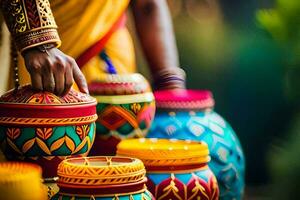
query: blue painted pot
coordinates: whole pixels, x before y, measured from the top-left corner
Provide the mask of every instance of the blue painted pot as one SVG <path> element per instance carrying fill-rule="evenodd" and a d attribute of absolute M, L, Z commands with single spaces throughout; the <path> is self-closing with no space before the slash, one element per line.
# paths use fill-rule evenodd
<path fill-rule="evenodd" d="M 165 91 L 158 91 L 154 93 L 157 106 L 157 111 L 155 115 L 154 121 L 147 136 L 150 138 L 165 138 L 188 139 L 198 141 L 203 141 L 208 144 L 209 149 L 212 160 L 209 164 L 209 166 L 217 178 L 220 191 L 220 199 L 242 199 L 244 190 L 245 182 L 244 178 L 245 170 L 245 161 L 242 149 L 239 141 L 235 133 L 229 124 L 219 115 L 213 110 L 214 102 L 212 95 L 209 91 L 183 90 L 167 90 Z"/>

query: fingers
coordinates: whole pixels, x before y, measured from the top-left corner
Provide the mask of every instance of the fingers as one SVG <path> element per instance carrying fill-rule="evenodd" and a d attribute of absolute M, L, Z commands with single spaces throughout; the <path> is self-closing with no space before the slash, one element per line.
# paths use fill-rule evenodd
<path fill-rule="evenodd" d="M 52 69 L 52 63 L 50 62 L 48 63 L 47 64 L 47 65 L 42 68 L 42 76 L 43 86 L 43 90 L 54 93 L 55 87 L 55 81 Z"/>
<path fill-rule="evenodd" d="M 79 68 L 77 64 L 74 59 L 72 60 L 73 76 L 75 81 L 80 91 L 84 93 L 89 94 L 87 83 L 85 78 L 83 74 Z"/>
<path fill-rule="evenodd" d="M 26 66 L 31 77 L 32 87 L 34 90 L 41 91 L 43 90 L 43 84 L 42 77 L 41 66 L 40 68 L 39 64 L 35 63 L 26 63 Z"/>
<path fill-rule="evenodd" d="M 56 48 L 49 49 L 47 54 L 34 49 L 28 50 L 24 56 L 26 67 L 29 72 L 31 76 L 32 83 L 32 87 L 37 90 L 49 91 L 58 95 L 63 95 L 67 94 L 70 90 L 74 81 L 76 82 L 80 91 L 88 94 L 88 89 L 86 81 L 84 76 L 79 68 L 76 63 L 74 59 L 66 55 L 60 51 Z"/>
<path fill-rule="evenodd" d="M 53 72 L 55 83 L 55 91 L 54 89 L 55 94 L 60 95 L 62 95 L 65 89 L 65 70 L 70 67 L 66 65 L 68 64 L 60 60 L 58 60 L 53 68 Z"/>
<path fill-rule="evenodd" d="M 63 96 L 67 94 L 70 90 L 73 84 L 73 76 L 72 67 L 70 66 L 66 68 L 66 71 L 64 75 L 65 77 L 65 81 L 64 90 L 62 94 Z"/>
<path fill-rule="evenodd" d="M 36 73 L 31 75 L 32 88 L 35 90 L 42 91 L 43 89 L 42 78 L 40 73 Z"/>

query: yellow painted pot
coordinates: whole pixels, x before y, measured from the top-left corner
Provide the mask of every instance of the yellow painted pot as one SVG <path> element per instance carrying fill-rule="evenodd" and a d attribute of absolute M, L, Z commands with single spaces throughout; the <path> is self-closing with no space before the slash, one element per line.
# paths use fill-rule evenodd
<path fill-rule="evenodd" d="M 42 172 L 41 168 L 37 165 L 25 163 L 15 162 L 4 162 L 0 164 L 0 200 L 47 200 L 47 192 L 46 188 L 42 185 Z"/>

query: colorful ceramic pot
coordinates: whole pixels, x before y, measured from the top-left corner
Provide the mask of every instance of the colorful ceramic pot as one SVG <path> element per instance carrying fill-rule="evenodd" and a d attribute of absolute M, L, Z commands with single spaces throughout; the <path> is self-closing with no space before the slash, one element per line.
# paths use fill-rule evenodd
<path fill-rule="evenodd" d="M 137 157 L 142 160 L 146 168 L 148 180 L 147 185 L 150 192 L 154 195 L 156 199 L 163 200 L 175 199 L 182 200 L 202 199 L 209 200 L 217 200 L 219 195 L 218 185 L 214 175 L 207 164 L 210 160 L 208 146 L 204 143 L 179 140 L 155 139 L 148 139 L 142 138 L 140 139 L 130 139 L 121 141 L 118 146 L 117 155 Z"/>
<path fill-rule="evenodd" d="M 41 168 L 37 165 L 25 163 L 15 162 L 4 162 L 0 164 L 0 200 L 47 200 L 47 191 L 41 182 L 42 178 L 42 172 Z"/>
<path fill-rule="evenodd" d="M 145 184 L 147 180 L 145 176 L 146 172 L 142 161 L 137 159 L 122 157 L 85 157 L 83 158 L 73 158 L 64 160 L 58 167 L 58 174 L 59 178 L 58 185 L 61 192 L 51 199 L 56 200 L 62 199 L 66 200 L 118 200 L 153 200 L 152 194 L 148 192 Z"/>
<path fill-rule="evenodd" d="M 220 116 L 215 112 L 213 111 L 214 101 L 211 92 L 207 91 L 187 90 L 167 90 L 165 91 L 158 91 L 154 93 L 157 106 L 157 110 L 154 121 L 147 137 L 187 139 L 198 141 L 203 141 L 207 143 L 209 148 L 210 154 L 212 159 L 209 165 L 217 178 L 220 190 L 220 199 L 241 199 L 243 194 L 245 182 L 244 183 L 245 161 L 241 146 L 237 137 L 230 125 Z"/>
<path fill-rule="evenodd" d="M 95 144 L 92 149 L 91 155 L 115 155 L 116 149 L 116 145 L 124 138 L 144 137 L 151 125 L 155 112 L 155 108 L 154 97 L 150 87 L 146 79 L 140 74 L 108 74 L 106 79 L 89 84 L 90 93 L 98 100 L 97 113 L 99 117 L 96 123 L 96 135 Z"/>
<path fill-rule="evenodd" d="M 52 177 L 56 175 L 56 170 L 58 165 L 65 157 L 73 155 L 87 155 L 93 143 L 95 134 L 95 120 L 97 119 L 96 108 L 96 100 L 89 96 L 72 90 L 65 97 L 59 97 L 47 92 L 36 92 L 31 89 L 31 86 L 25 86 L 16 90 L 12 90 L 0 97 L 0 140 L 3 151 L 8 160 L 24 160 L 37 163 L 42 166 L 44 177 Z"/>

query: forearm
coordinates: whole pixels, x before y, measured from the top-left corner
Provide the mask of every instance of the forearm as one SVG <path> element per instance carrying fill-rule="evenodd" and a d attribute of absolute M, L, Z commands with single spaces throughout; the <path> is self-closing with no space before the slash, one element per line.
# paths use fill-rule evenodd
<path fill-rule="evenodd" d="M 33 89 L 52 92 L 58 95 L 64 95 L 68 93 L 74 80 L 81 92 L 88 93 L 88 88 L 84 76 L 77 65 L 74 59 L 53 47 L 59 47 L 61 42 L 57 31 L 57 27 L 52 14 L 49 2 L 48 0 L 0 0 L 1 8 L 7 25 L 10 31 L 14 41 L 18 49 L 23 55 L 26 67 L 30 75 Z"/>
<path fill-rule="evenodd" d="M 59 46 L 61 41 L 60 40 L 57 31 L 57 27 L 52 14 L 49 3 L 48 1 L 32 0 L 1 0 L 1 9 L 5 19 L 6 23 L 17 46 L 18 50 L 23 51 L 30 48 L 44 44 L 53 43 L 57 46 Z"/>
<path fill-rule="evenodd" d="M 179 62 L 177 48 L 170 15 L 167 4 L 166 0 L 134 0 L 132 6 L 136 27 L 137 32 L 146 58 L 148 63 L 154 79 L 160 79 L 155 77 L 156 76 L 161 76 L 157 73 L 167 71 L 172 74 L 181 78 L 184 79 L 184 76 L 181 71 L 179 67 Z"/>

